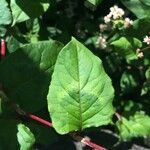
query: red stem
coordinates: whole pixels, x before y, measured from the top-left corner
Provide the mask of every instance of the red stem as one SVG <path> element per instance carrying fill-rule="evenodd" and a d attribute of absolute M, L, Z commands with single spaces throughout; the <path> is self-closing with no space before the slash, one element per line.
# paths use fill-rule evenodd
<path fill-rule="evenodd" d="M 43 119 L 31 114 L 29 114 L 29 116 L 30 118 L 39 122 L 42 124 L 46 125 L 47 126 L 52 127 L 52 123 L 49 122 Z"/>
<path fill-rule="evenodd" d="M 79 141 L 86 145 L 94 149 L 95 150 L 106 150 L 106 148 L 104 148 L 90 141 L 85 139 L 86 138 L 83 138 Z M 53 127 L 52 123 L 49 122 L 39 117 L 32 114 L 28 114 L 29 117 L 34 120 L 49 127 Z"/>
<path fill-rule="evenodd" d="M 1 50 L 0 55 L 2 60 L 5 56 L 6 54 L 6 43 L 4 39 L 1 39 Z"/>
<path fill-rule="evenodd" d="M 100 146 L 90 141 L 83 138 L 81 141 L 82 143 L 94 149 L 95 150 L 106 150 L 106 148 Z"/>

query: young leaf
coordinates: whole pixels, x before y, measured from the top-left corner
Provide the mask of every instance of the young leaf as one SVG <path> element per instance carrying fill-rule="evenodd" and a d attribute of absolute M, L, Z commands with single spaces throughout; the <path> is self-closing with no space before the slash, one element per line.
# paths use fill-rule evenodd
<path fill-rule="evenodd" d="M 121 37 L 121 38 L 111 43 L 111 46 L 112 44 L 115 48 L 115 49 L 118 53 L 120 55 L 125 58 L 128 63 L 132 63 L 131 62 L 138 59 L 137 55 L 136 54 L 136 49 L 141 47 L 142 45 L 141 41 L 136 38 L 131 38 Z"/>
<path fill-rule="evenodd" d="M 30 150 L 33 146 L 35 142 L 35 138 L 33 134 L 28 127 L 27 127 L 23 124 L 18 124 L 18 129 L 17 138 L 20 145 L 20 150 Z"/>
<path fill-rule="evenodd" d="M 17 23 L 25 21 L 29 19 L 33 19 L 37 17 L 38 17 L 49 8 L 49 4 L 47 0 L 43 1 L 39 0 L 34 1 L 28 0 L 11 0 L 11 3 L 10 4 L 12 12 L 13 20 L 12 26 L 16 24 Z"/>
<path fill-rule="evenodd" d="M 111 80 L 105 72 L 100 59 L 91 53 L 86 47 L 76 40 L 77 39 L 72 38 L 72 39 L 62 50 L 59 54 L 56 63 L 50 87 L 49 86 L 48 101 L 48 108 L 52 119 L 53 125 L 57 132 L 61 134 L 65 134 L 69 132 L 74 131 L 81 130 L 90 127 L 96 127 L 110 123 L 112 115 L 114 112 L 112 102 L 114 94 L 114 90 L 112 86 Z"/>
<path fill-rule="evenodd" d="M 59 52 L 63 46 L 62 44 L 56 41 L 45 41 L 39 42 L 32 44 L 28 44 L 20 48 L 14 52 L 12 53 L 5 59 L 0 63 L 0 81 L 7 90 L 7 94 L 10 100 L 12 100 L 18 103 L 22 109 L 23 109 L 30 112 L 36 111 L 40 109 L 44 106 L 46 105 L 46 98 L 49 84 L 50 80 L 51 74 L 53 71 L 53 67 L 57 58 L 57 56 Z"/>
<path fill-rule="evenodd" d="M 11 13 L 8 7 L 8 4 L 6 0 L 0 0 L 0 25 L 7 25 L 11 23 Z"/>
<path fill-rule="evenodd" d="M 121 0 L 122 3 L 130 10 L 139 18 L 149 17 L 150 15 L 150 2 L 147 1 L 149 0 L 144 1 L 146 0 Z"/>
<path fill-rule="evenodd" d="M 120 133 L 121 138 L 125 140 L 125 139 L 129 139 L 128 140 L 132 138 L 133 137 L 140 137 L 145 136 L 150 134 L 150 118 L 147 114 L 146 116 L 145 113 L 141 111 L 142 112 L 136 112 L 134 116 L 130 116 L 129 120 L 128 120 L 125 118 L 124 117 L 116 123 L 118 129 Z"/>

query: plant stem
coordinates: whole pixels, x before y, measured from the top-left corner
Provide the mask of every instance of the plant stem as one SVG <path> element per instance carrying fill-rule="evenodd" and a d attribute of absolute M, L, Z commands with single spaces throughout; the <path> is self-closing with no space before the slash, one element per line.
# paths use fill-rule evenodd
<path fill-rule="evenodd" d="M 0 56 L 2 60 L 5 56 L 6 54 L 6 43 L 4 39 L 1 39 L 1 49 Z"/>
<path fill-rule="evenodd" d="M 150 45 L 144 48 L 140 50 L 143 51 L 144 51 L 150 48 Z"/>
<path fill-rule="evenodd" d="M 95 150 L 106 150 L 106 148 L 100 146 L 82 137 L 76 134 L 75 133 L 72 137 L 76 140 L 94 149 Z M 27 116 L 32 119 L 40 123 L 50 127 L 53 127 L 52 123 L 45 120 L 39 117 L 32 114 L 28 114 Z"/>
<path fill-rule="evenodd" d="M 106 150 L 106 148 L 100 146 L 90 141 L 85 139 L 84 137 L 81 141 L 82 143 L 94 149 L 95 150 Z"/>
<path fill-rule="evenodd" d="M 115 112 L 115 116 L 119 119 L 117 120 L 121 120 L 121 116 L 122 117 L 118 112 Z"/>
<path fill-rule="evenodd" d="M 28 114 L 28 118 L 29 117 L 34 120 L 39 122 L 40 123 L 50 127 L 52 127 L 52 123 L 49 122 L 41 118 L 40 118 L 37 116 L 30 114 Z"/>

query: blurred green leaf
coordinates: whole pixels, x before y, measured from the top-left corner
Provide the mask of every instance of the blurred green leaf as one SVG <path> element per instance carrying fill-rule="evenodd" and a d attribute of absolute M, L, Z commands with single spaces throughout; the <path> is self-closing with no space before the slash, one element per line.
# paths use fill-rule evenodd
<path fill-rule="evenodd" d="M 149 67 L 146 71 L 145 76 L 147 80 L 144 82 L 141 92 L 141 95 L 144 95 L 148 93 L 149 91 L 150 93 L 150 69 Z"/>
<path fill-rule="evenodd" d="M 142 47 L 142 42 L 136 38 L 132 38 L 122 37 L 121 38 L 117 40 L 110 43 L 110 45 L 113 45 L 116 51 L 117 53 L 118 51 L 118 54 L 124 58 L 125 58 L 128 63 L 132 63 L 133 61 L 138 59 L 137 55 L 136 54 L 136 49 Z"/>
<path fill-rule="evenodd" d="M 20 145 L 20 150 L 31 150 L 35 142 L 35 138 L 33 134 L 28 127 L 27 127 L 23 124 L 18 124 L 17 128 L 18 126 L 17 138 Z"/>
<path fill-rule="evenodd" d="M 0 63 L 0 81 L 7 90 L 7 94 L 10 99 L 16 102 L 20 105 L 21 108 L 27 111 L 32 112 L 41 109 L 45 104 L 46 106 L 46 97 L 51 76 L 56 59 L 59 52 L 63 46 L 62 44 L 56 41 L 50 40 L 52 41 L 43 41 L 36 43 L 32 44 L 28 44 L 20 48 L 14 52 L 12 53 L 5 59 Z"/>
<path fill-rule="evenodd" d="M 133 93 L 131 92 L 137 88 L 139 84 L 138 73 L 137 72 L 125 71 L 122 75 L 121 77 L 120 84 L 121 89 L 123 93 L 131 93 L 129 92 Z"/>
<path fill-rule="evenodd" d="M 0 0 L 0 25 L 6 25 L 10 24 L 12 19 L 10 10 L 9 10 L 7 1 L 5 0 Z"/>
<path fill-rule="evenodd" d="M 92 127 L 96 127 L 107 124 L 111 122 L 111 118 L 114 111 L 112 104 L 114 94 L 114 90 L 110 79 L 104 70 L 101 60 L 90 52 L 87 48 L 78 41 L 73 38 L 62 50 L 59 54 L 56 63 L 53 75 L 47 98 L 48 100 L 48 106 L 50 114 L 52 119 L 53 125 L 57 132 L 61 134 L 65 134 L 74 131 L 82 130 L 86 128 Z"/>
<path fill-rule="evenodd" d="M 143 38 L 147 35 L 150 30 L 150 17 L 145 17 L 147 18 L 138 19 L 134 21 L 132 26 L 131 27 L 126 29 L 125 33 L 130 36 L 133 37 L 135 37 L 142 40 L 143 42 Z"/>
<path fill-rule="evenodd" d="M 122 117 L 122 119 L 118 121 L 117 121 L 116 125 L 119 131 L 120 137 L 124 140 L 128 140 L 132 138 L 133 137 L 142 137 L 150 134 L 150 117 L 147 115 L 142 111 L 138 112 L 137 112 L 133 115 L 135 116 L 130 116 L 129 120 L 125 119 L 127 118 Z"/>
<path fill-rule="evenodd" d="M 102 1 L 103 0 L 85 0 L 95 6 L 98 6 Z"/>
<path fill-rule="evenodd" d="M 13 26 L 17 23 L 25 21 L 29 19 L 33 19 L 40 16 L 43 12 L 47 11 L 47 10 L 49 7 L 49 1 L 47 0 L 43 1 L 45 0 L 30 1 L 32 0 L 11 0 L 11 3 L 10 4 L 12 12 L 13 20 L 12 26 Z"/>
<path fill-rule="evenodd" d="M 17 40 L 14 36 L 11 36 L 7 38 L 7 48 L 9 52 L 10 53 L 15 52 L 19 47 L 23 46 L 23 44 Z"/>
<path fill-rule="evenodd" d="M 149 0 L 144 1 L 146 0 L 121 0 L 122 3 L 130 10 L 139 18 L 149 17 L 150 15 L 150 4 Z"/>

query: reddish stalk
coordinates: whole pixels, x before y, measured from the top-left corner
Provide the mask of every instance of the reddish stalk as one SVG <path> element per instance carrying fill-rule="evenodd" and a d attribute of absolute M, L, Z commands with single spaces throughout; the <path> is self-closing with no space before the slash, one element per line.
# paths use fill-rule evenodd
<path fill-rule="evenodd" d="M 40 123 L 50 127 L 52 127 L 52 123 L 49 122 L 41 118 L 40 118 L 37 116 L 31 114 L 27 115 L 32 119 L 39 122 Z"/>
<path fill-rule="evenodd" d="M 106 148 L 104 148 L 86 139 L 77 135 L 72 136 L 74 139 L 92 148 L 95 150 L 106 150 Z M 49 127 L 53 127 L 52 123 L 45 120 L 39 117 L 32 114 L 28 114 L 28 117 L 40 123 Z"/>
<path fill-rule="evenodd" d="M 106 150 L 106 148 L 100 146 L 90 141 L 85 139 L 84 137 L 81 141 L 82 143 L 94 149 L 95 150 Z"/>
<path fill-rule="evenodd" d="M 6 43 L 4 39 L 1 39 L 1 49 L 0 54 L 2 60 L 5 56 L 6 54 Z"/>
<path fill-rule="evenodd" d="M 122 117 L 121 116 L 117 111 L 115 114 L 115 116 L 119 119 L 117 120 L 121 120 Z"/>

